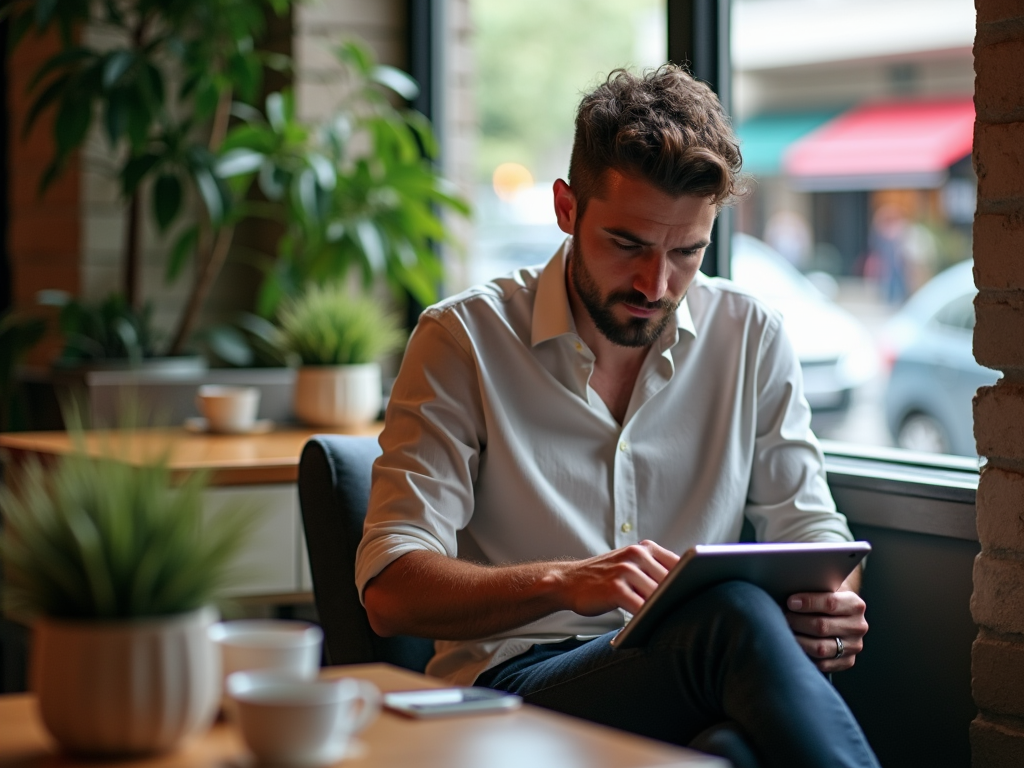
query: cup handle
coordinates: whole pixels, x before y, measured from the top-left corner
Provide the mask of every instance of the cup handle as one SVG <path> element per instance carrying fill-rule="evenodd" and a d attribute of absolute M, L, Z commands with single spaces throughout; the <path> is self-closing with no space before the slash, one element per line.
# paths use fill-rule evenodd
<path fill-rule="evenodd" d="M 379 713 L 381 706 L 381 695 L 378 688 L 371 682 L 349 678 L 344 681 L 345 687 L 351 692 L 350 707 L 340 715 L 337 730 L 348 736 L 354 735 L 360 732 L 370 725 Z M 353 719 L 349 719 L 352 707 L 357 707 L 358 711 Z"/>

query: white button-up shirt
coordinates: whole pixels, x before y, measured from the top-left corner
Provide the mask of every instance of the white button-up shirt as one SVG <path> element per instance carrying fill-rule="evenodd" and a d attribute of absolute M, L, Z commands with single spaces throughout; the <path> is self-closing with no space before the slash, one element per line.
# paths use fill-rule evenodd
<path fill-rule="evenodd" d="M 490 564 L 566 558 L 584 559 L 649 538 L 679 553 L 696 544 L 737 542 L 746 515 L 761 541 L 823 541 L 852 539 L 844 517 L 837 513 L 826 483 L 821 450 L 810 429 L 810 411 L 803 396 L 801 370 L 777 312 L 725 280 L 697 276 L 671 322 L 645 357 L 622 425 L 588 384 L 596 358 L 576 332 L 565 285 L 565 261 L 570 239 L 544 268 L 529 268 L 450 298 L 424 311 L 410 342 L 387 409 L 381 456 L 374 465 L 370 506 L 355 568 L 358 589 L 401 555 L 418 549 Z M 473 641 L 439 641 L 428 671 L 457 684 L 470 684 L 479 673 L 540 643 L 601 634 L 622 626 L 629 615 L 619 610 L 589 618 L 565 610 L 497 636 Z"/>

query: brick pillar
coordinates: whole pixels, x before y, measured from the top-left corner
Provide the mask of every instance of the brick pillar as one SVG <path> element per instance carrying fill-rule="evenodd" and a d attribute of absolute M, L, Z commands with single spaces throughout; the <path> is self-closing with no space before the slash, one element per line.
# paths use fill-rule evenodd
<path fill-rule="evenodd" d="M 972 654 L 973 693 L 980 712 L 970 728 L 974 768 L 1015 768 L 1024 765 L 1024 5 L 1018 0 L 976 0 L 978 26 L 975 45 L 976 97 L 977 118 L 973 159 L 979 182 L 977 212 L 974 227 L 975 277 L 978 289 L 973 353 L 980 364 L 1004 372 L 997 385 L 980 389 L 974 401 L 975 431 L 979 454 L 989 459 L 981 474 L 977 503 L 978 529 L 982 550 L 975 564 L 971 612 L 980 629 Z"/>
<path fill-rule="evenodd" d="M 55 152 L 53 133 L 54 108 L 50 108 L 43 113 L 27 136 L 23 135 L 24 121 L 33 99 L 26 91 L 30 80 L 41 64 L 58 50 L 60 44 L 55 33 L 40 38 L 30 31 L 11 55 L 8 65 L 10 124 L 9 128 L 10 208 L 9 248 L 13 289 L 13 307 L 35 312 L 35 294 L 42 289 L 61 289 L 77 295 L 79 289 L 79 263 L 81 247 L 80 181 L 78 157 L 71 158 L 65 173 L 40 197 L 38 193 L 39 179 Z M 52 331 L 46 341 L 33 350 L 29 362 L 46 363 L 59 352 L 62 340 Z"/>

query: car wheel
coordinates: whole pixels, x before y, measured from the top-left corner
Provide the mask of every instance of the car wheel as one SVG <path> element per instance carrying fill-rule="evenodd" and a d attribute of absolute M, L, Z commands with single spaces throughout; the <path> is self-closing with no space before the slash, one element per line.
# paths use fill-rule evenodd
<path fill-rule="evenodd" d="M 950 453 L 950 442 L 945 429 L 934 417 L 923 413 L 914 413 L 906 417 L 900 426 L 896 439 L 897 445 L 901 448 L 918 452 L 937 453 Z"/>

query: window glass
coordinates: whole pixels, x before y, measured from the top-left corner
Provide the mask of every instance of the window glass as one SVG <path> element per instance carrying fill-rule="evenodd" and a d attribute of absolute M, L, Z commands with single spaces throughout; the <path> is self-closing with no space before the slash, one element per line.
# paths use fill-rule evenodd
<path fill-rule="evenodd" d="M 479 130 L 476 140 L 474 219 L 475 234 L 468 255 L 467 283 L 481 282 L 519 266 L 546 262 L 565 238 L 554 219 L 551 191 L 553 180 L 566 177 L 573 134 L 574 111 L 580 96 L 616 67 L 639 69 L 664 63 L 667 53 L 665 0 L 471 0 L 470 9 L 473 17 L 477 115 Z"/>
<path fill-rule="evenodd" d="M 949 332 L 974 328 L 970 238 L 977 184 L 970 162 L 974 118 L 972 48 L 975 24 L 974 2 L 965 0 L 732 0 L 733 114 L 747 171 L 755 178 L 754 192 L 736 208 L 732 274 L 781 310 L 802 363 L 815 430 L 821 438 L 975 455 L 970 399 L 978 386 L 994 382 L 998 374 L 973 362 L 970 334 Z M 775 275 L 797 273 L 818 290 L 781 300 Z"/>

